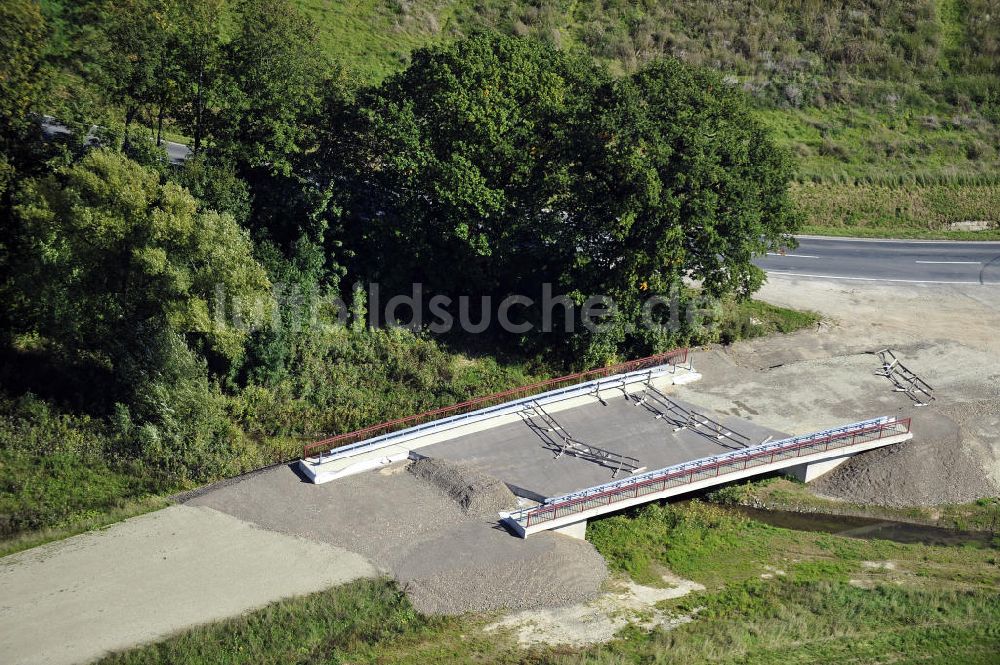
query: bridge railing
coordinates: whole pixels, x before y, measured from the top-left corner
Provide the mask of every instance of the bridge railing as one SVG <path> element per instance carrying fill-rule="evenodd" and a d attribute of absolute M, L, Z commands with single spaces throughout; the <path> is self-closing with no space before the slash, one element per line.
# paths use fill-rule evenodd
<path fill-rule="evenodd" d="M 525 528 L 567 516 L 661 492 L 668 489 L 735 472 L 780 461 L 908 433 L 910 429 L 910 419 L 899 419 L 884 417 L 812 434 L 789 438 L 745 449 L 669 467 L 551 499 L 544 504 L 515 511 L 508 518 Z"/>
<path fill-rule="evenodd" d="M 555 378 L 476 398 L 464 402 L 385 422 L 354 431 L 327 438 L 303 446 L 303 458 L 307 458 L 339 448 L 379 436 L 443 418 L 462 414 L 549 391 L 610 376 L 666 365 L 682 365 L 687 362 L 689 349 L 683 348 L 610 366 Z"/>

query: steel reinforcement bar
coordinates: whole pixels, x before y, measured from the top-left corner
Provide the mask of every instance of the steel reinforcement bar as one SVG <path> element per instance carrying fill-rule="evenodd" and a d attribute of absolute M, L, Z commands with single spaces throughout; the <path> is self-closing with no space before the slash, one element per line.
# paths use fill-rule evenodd
<path fill-rule="evenodd" d="M 794 437 L 669 467 L 551 499 L 543 504 L 513 512 L 506 519 L 516 522 L 523 527 L 528 527 L 570 515 L 664 491 L 668 489 L 778 461 L 849 446 L 908 433 L 911 420 L 882 417 L 808 435 Z"/>
<path fill-rule="evenodd" d="M 468 401 L 381 423 L 358 430 L 323 439 L 304 446 L 302 457 L 306 458 L 372 438 L 450 416 L 458 415 L 552 390 L 605 377 L 669 364 L 676 366 L 687 363 L 689 349 L 681 348 L 664 353 L 609 366 L 547 380 L 497 393 L 479 397 Z"/>

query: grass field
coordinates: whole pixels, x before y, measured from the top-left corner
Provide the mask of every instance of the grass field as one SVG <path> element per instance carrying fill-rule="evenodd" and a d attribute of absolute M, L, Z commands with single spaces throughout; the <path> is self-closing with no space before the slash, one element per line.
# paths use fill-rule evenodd
<path fill-rule="evenodd" d="M 438 663 L 817 663 L 911 662 L 992 663 L 1000 647 L 1000 551 L 967 547 L 934 547 L 859 540 L 773 528 L 711 505 L 695 503 L 674 507 L 654 505 L 592 523 L 587 535 L 616 571 L 652 585 L 666 569 L 706 585 L 705 591 L 660 604 L 663 608 L 695 619 L 670 631 L 626 628 L 609 644 L 582 650 L 560 647 L 521 649 L 508 633 L 483 631 L 491 617 L 438 618 L 419 615 L 390 581 L 363 581 L 310 596 L 281 602 L 232 620 L 200 627 L 153 645 L 109 657 L 105 663 L 285 663 L 289 662 Z"/>
<path fill-rule="evenodd" d="M 890 234 L 897 237 L 939 237 L 959 240 L 1000 238 L 1000 228 L 996 224 L 1000 203 L 1000 184 L 986 185 L 899 185 L 841 184 L 824 182 L 793 185 L 792 196 L 805 218 L 804 232 L 867 237 L 878 237 Z M 993 228 L 985 231 L 963 231 L 950 229 L 952 223 L 965 221 L 993 221 Z"/>

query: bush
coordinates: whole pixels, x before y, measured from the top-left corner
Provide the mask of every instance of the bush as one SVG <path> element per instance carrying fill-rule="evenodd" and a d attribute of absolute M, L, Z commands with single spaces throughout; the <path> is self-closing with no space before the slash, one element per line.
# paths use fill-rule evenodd
<path fill-rule="evenodd" d="M 8 537 L 23 531 L 58 525 L 83 515 L 111 510 L 137 497 L 164 490 L 168 485 L 152 475 L 138 473 L 116 454 L 117 440 L 106 423 L 86 416 L 61 413 L 45 402 L 29 394 L 16 399 L 0 394 L 0 537 Z"/>
<path fill-rule="evenodd" d="M 332 325 L 303 331 L 291 339 L 287 373 L 280 379 L 265 383 L 252 382 L 232 402 L 232 413 L 237 423 L 252 436 L 316 438 L 349 431 L 390 419 L 409 415 L 531 382 L 533 377 L 517 366 L 503 366 L 492 358 L 472 359 L 446 351 L 436 342 L 402 328 L 370 329 Z"/>

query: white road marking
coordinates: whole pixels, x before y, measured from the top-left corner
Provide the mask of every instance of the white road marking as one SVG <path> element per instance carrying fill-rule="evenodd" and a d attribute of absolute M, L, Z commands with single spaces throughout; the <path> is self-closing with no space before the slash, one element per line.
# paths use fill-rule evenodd
<path fill-rule="evenodd" d="M 878 282 L 892 282 L 922 284 L 941 284 L 964 285 L 980 285 L 984 283 L 976 281 L 943 281 L 921 280 L 891 279 L 841 276 L 797 273 L 780 270 L 769 270 L 767 272 L 779 275 L 813 278 L 843 280 Z M 993 284 L 991 281 L 984 284 Z"/>
<path fill-rule="evenodd" d="M 918 260 L 914 263 L 921 264 L 951 264 L 974 265 L 979 265 L 982 263 L 979 261 L 924 261 Z"/>
<path fill-rule="evenodd" d="M 822 257 L 814 255 L 789 254 L 774 253 L 768 252 L 767 255 L 772 256 L 779 256 L 795 258 L 802 258 L 817 259 Z"/>
<path fill-rule="evenodd" d="M 930 240 L 908 239 L 872 238 L 864 238 L 831 236 L 797 235 L 796 238 L 802 239 L 826 241 L 867 242 L 873 243 L 877 242 L 884 243 L 915 244 L 944 244 L 991 245 L 1000 244 L 1000 241 L 972 240 Z"/>

